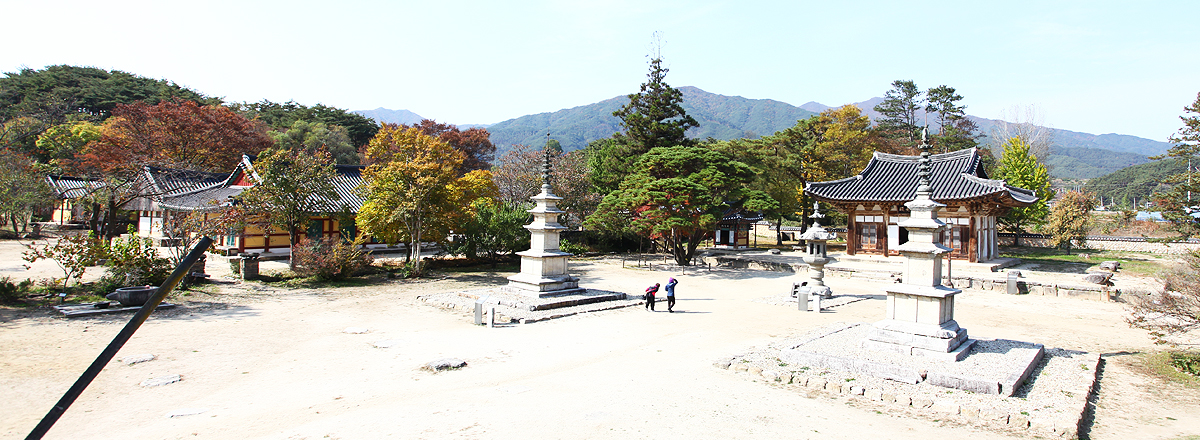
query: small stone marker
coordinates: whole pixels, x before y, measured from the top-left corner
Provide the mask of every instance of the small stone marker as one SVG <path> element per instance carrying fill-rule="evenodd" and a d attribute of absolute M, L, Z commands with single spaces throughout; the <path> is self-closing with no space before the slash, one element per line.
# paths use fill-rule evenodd
<path fill-rule="evenodd" d="M 1107 270 L 1113 272 L 1117 272 L 1120 267 L 1120 261 L 1103 261 L 1098 267 L 1103 270 Z"/>
<path fill-rule="evenodd" d="M 132 365 L 144 362 L 152 361 L 152 360 L 156 359 L 156 355 L 150 354 L 139 354 L 125 357 L 121 360 L 127 365 Z"/>
<path fill-rule="evenodd" d="M 171 375 L 169 376 L 165 376 L 149 379 L 146 380 L 140 383 L 141 386 L 146 387 L 156 387 L 178 382 L 182 380 L 181 375 Z"/>
<path fill-rule="evenodd" d="M 770 254 L 775 255 L 780 255 L 781 253 L 782 252 L 778 249 L 770 249 L 769 252 Z"/>
<path fill-rule="evenodd" d="M 375 348 L 380 348 L 382 349 L 386 348 L 390 348 L 394 346 L 399 345 L 401 341 L 397 340 L 382 340 L 384 341 L 379 341 L 372 344 Z"/>
<path fill-rule="evenodd" d="M 173 411 L 165 415 L 167 418 L 171 418 L 182 417 L 186 416 L 197 415 L 208 411 L 208 408 L 187 408 Z"/>
<path fill-rule="evenodd" d="M 343 333 L 352 334 L 364 334 L 369 332 L 369 329 L 364 327 L 348 327 L 343 330 Z"/>
<path fill-rule="evenodd" d="M 441 371 L 461 368 L 466 366 L 466 362 L 460 359 L 454 358 L 445 358 L 439 360 L 433 361 L 426 364 L 422 367 L 423 369 L 438 372 L 436 371 Z"/>

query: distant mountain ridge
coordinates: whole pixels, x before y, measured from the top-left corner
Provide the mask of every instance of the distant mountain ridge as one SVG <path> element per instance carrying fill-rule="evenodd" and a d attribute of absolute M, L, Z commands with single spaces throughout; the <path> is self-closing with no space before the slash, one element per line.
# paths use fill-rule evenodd
<path fill-rule="evenodd" d="M 408 110 L 392 110 L 381 107 L 371 110 L 357 110 L 352 112 L 375 120 L 380 123 L 411 124 L 418 123 L 425 118 L 415 113 Z"/>
<path fill-rule="evenodd" d="M 701 126 L 688 131 L 688 137 L 725 140 L 766 136 L 795 125 L 799 121 L 834 107 L 815 102 L 809 102 L 799 106 L 768 99 L 754 99 L 710 93 L 693 86 L 678 87 L 684 96 L 683 107 Z M 523 116 L 489 125 L 470 125 L 485 127 L 489 130 L 498 155 L 518 144 L 538 146 L 544 144 L 547 131 L 568 151 L 580 149 L 593 140 L 609 137 L 620 130 L 620 120 L 611 114 L 628 102 L 627 96 L 619 96 L 594 103 L 556 111 Z M 1126 167 L 1149 162 L 1148 156 L 1163 154 L 1172 144 L 1128 135 L 1112 134 L 1097 135 L 1053 128 L 1054 142 L 1048 162 L 1053 177 L 1068 179 L 1084 179 L 1102 176 Z M 420 116 L 406 110 L 394 111 L 381 108 L 375 110 L 354 112 L 384 122 L 411 123 L 420 122 Z M 985 146 L 997 120 L 968 116 L 979 125 L 979 133 L 986 136 L 979 141 Z M 875 122 L 880 116 L 874 109 L 883 99 L 877 97 L 854 104 Z"/>

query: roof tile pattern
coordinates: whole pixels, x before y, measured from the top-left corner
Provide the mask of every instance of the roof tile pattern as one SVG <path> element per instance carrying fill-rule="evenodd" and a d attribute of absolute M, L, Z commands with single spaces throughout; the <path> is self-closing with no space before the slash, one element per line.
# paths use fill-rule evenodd
<path fill-rule="evenodd" d="M 919 156 L 894 155 L 876 152 L 863 170 L 856 176 L 839 180 L 809 183 L 804 191 L 823 201 L 832 202 L 904 202 L 914 199 L 918 185 L 917 168 Z M 931 184 L 933 191 L 932 198 L 941 203 L 986 198 L 1010 207 L 1024 207 L 1036 202 L 1037 198 L 1032 191 L 1007 185 L 1004 181 L 988 179 L 975 147 L 931 156 L 932 167 Z"/>

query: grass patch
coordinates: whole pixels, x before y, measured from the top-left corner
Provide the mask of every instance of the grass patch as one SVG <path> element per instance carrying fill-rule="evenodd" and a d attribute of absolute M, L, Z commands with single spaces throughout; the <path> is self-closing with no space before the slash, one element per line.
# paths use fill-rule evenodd
<path fill-rule="evenodd" d="M 1121 263 L 1119 273 L 1143 276 L 1154 276 L 1166 268 L 1158 257 L 1136 252 L 1080 249 L 1073 249 L 1070 255 L 1059 249 L 1028 247 L 1003 247 L 1000 256 L 1008 258 L 1018 258 L 1025 262 L 1039 265 L 1039 270 L 1068 273 L 1085 273 L 1091 270 L 1099 270 L 1097 266 L 1103 261 L 1117 261 Z"/>
<path fill-rule="evenodd" d="M 1189 388 L 1200 389 L 1200 376 L 1185 372 L 1179 365 L 1183 365 L 1185 369 L 1189 367 L 1194 371 L 1200 367 L 1200 352 L 1192 351 L 1165 351 L 1145 354 L 1143 358 L 1143 366 L 1159 377 L 1174 383 L 1183 385 Z"/>

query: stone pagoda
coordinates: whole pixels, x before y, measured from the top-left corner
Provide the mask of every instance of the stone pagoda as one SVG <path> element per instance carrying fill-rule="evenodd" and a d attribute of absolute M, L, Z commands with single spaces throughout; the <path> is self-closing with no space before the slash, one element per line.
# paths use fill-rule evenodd
<path fill-rule="evenodd" d="M 954 319 L 954 297 L 962 291 L 942 285 L 942 256 L 951 250 L 939 242 L 937 233 L 946 227 L 938 218 L 937 211 L 945 206 L 932 199 L 930 152 L 923 132 L 920 159 L 917 169 L 918 183 L 915 198 L 905 204 L 912 215 L 898 225 L 908 230 L 908 241 L 899 247 L 899 251 L 905 258 L 903 282 L 885 288 L 887 295 L 886 319 L 875 323 L 862 343 L 864 348 L 915 355 L 922 355 L 952 361 L 964 359 L 975 341 L 968 339 L 966 329 L 960 327 Z"/>
<path fill-rule="evenodd" d="M 567 228 L 558 223 L 557 216 L 566 213 L 556 207 L 556 203 L 563 198 L 553 195 L 550 183 L 549 149 L 544 155 L 541 192 L 531 198 L 537 206 L 528 211 L 534 217 L 532 222 L 524 227 L 531 232 L 531 246 L 529 250 L 516 253 L 521 256 L 521 272 L 509 277 L 509 289 L 528 296 L 541 297 L 581 294 L 587 290 L 578 287 L 578 278 L 567 273 L 569 253 L 560 250 L 559 232 Z"/>

